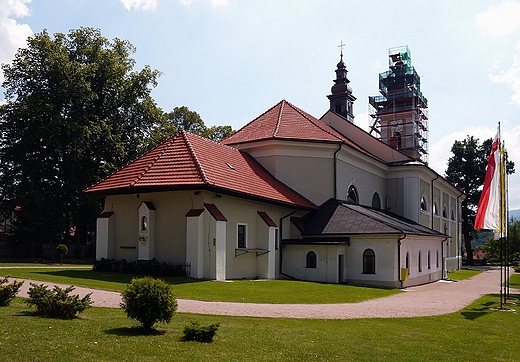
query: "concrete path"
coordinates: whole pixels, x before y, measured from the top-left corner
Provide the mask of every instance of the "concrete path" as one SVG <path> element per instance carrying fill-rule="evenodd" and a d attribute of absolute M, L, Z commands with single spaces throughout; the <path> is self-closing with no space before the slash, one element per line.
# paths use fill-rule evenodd
<path fill-rule="evenodd" d="M 394 318 L 441 315 L 458 311 L 477 299 L 487 294 L 500 294 L 500 269 L 486 269 L 480 274 L 468 279 L 460 281 L 441 281 L 420 286 L 407 288 L 405 292 L 382 298 L 356 303 L 324 304 L 265 304 L 218 302 L 210 302 L 182 299 L 178 299 L 178 312 L 204 314 L 240 316 L 287 318 L 347 319 L 356 318 Z M 120 307 L 121 299 L 120 293 L 79 287 L 72 293 L 82 295 L 92 292 L 93 306 L 116 308 Z M 26 280 L 18 296 L 26 297 L 30 282 L 52 286 L 55 283 L 47 283 Z M 519 294 L 520 290 L 512 290 L 511 294 Z"/>

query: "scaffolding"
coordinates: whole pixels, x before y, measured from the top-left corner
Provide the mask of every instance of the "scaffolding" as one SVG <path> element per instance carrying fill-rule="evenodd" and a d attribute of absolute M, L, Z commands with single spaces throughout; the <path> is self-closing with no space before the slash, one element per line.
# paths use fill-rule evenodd
<path fill-rule="evenodd" d="M 428 105 L 427 100 L 422 94 L 420 88 L 420 78 L 411 63 L 411 54 L 407 46 L 389 48 L 389 70 L 379 74 L 379 86 L 380 96 L 369 96 L 369 113 L 371 117 L 370 134 L 377 134 L 382 141 L 417 160 L 428 163 Z"/>

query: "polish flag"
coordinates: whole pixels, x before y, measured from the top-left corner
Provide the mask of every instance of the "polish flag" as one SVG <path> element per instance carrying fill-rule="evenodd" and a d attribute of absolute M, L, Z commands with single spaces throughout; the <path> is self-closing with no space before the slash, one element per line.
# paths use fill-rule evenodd
<path fill-rule="evenodd" d="M 474 225 L 474 230 L 486 229 L 496 231 L 500 230 L 501 221 L 500 218 L 501 197 L 500 178 L 500 150 L 499 152 L 500 143 L 498 132 L 493 141 L 491 153 L 488 158 L 488 162 L 484 184 L 478 207 Z"/>

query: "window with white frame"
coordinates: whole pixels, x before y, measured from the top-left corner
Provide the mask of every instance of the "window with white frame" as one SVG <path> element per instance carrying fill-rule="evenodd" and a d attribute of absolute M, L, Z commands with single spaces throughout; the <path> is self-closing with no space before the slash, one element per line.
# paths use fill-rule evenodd
<path fill-rule="evenodd" d="M 238 224 L 237 227 L 237 248 L 242 249 L 248 248 L 247 247 L 247 224 Z"/>

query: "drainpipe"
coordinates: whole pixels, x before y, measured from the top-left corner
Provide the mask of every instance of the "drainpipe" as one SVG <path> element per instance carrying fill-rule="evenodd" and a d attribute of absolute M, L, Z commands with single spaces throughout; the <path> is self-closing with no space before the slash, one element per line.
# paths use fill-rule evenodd
<path fill-rule="evenodd" d="M 405 233 L 397 240 L 398 252 L 398 280 L 400 284 L 400 289 L 404 288 L 403 287 L 403 282 L 401 278 L 401 241 L 407 237 L 407 234 Z"/>
<path fill-rule="evenodd" d="M 434 229 L 434 194 L 433 185 L 434 181 L 438 179 L 439 177 L 439 175 L 437 175 L 431 182 L 431 229 Z"/>
<path fill-rule="evenodd" d="M 280 220 L 279 235 L 279 249 L 280 253 L 279 264 L 279 271 L 280 275 L 282 275 L 294 280 L 297 279 L 293 277 L 287 274 L 283 273 L 282 269 L 283 261 L 283 256 L 282 258 L 283 250 L 283 241 L 282 243 L 283 237 L 283 220 L 288 217 L 298 212 L 298 206 L 295 210 L 286 215 L 281 217 Z"/>
<path fill-rule="evenodd" d="M 460 204 L 459 197 L 460 199 L 464 195 L 463 191 L 457 198 L 457 203 L 456 207 L 457 207 L 456 211 L 456 215 L 457 215 L 455 219 L 456 221 L 456 242 L 457 254 L 458 261 L 457 263 L 458 269 L 461 269 L 462 261 L 461 245 L 460 228 L 460 216 L 461 216 L 459 212 L 460 208 Z"/>
<path fill-rule="evenodd" d="M 334 198 L 337 199 L 338 199 L 337 186 L 337 155 L 340 150 L 341 150 L 342 146 L 341 142 L 338 148 L 334 153 L 333 160 L 334 158 Z"/>
<path fill-rule="evenodd" d="M 442 278 L 443 280 L 447 279 L 446 264 L 446 260 L 444 254 L 444 241 L 445 243 L 448 239 L 448 236 L 441 241 L 441 249 L 442 267 Z"/>

